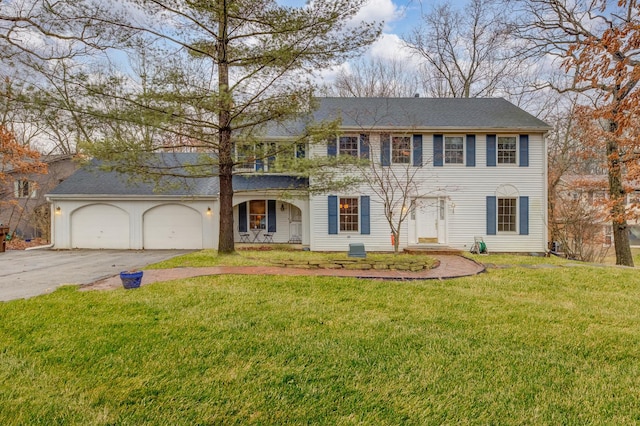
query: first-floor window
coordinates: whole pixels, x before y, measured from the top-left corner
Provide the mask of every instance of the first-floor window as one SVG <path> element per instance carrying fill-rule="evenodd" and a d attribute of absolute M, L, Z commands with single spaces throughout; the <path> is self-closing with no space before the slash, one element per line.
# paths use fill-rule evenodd
<path fill-rule="evenodd" d="M 411 157 L 411 140 L 409 136 L 393 136 L 391 141 L 392 147 L 392 163 L 397 164 L 409 164 Z"/>
<path fill-rule="evenodd" d="M 498 232 L 516 232 L 516 214 L 517 198 L 498 198 L 497 202 L 498 202 L 497 208 Z"/>
<path fill-rule="evenodd" d="M 358 220 L 359 216 L 358 211 L 358 198 L 345 197 L 341 197 L 339 201 L 339 215 L 340 231 L 352 231 L 357 232 L 359 228 L 358 227 Z"/>
<path fill-rule="evenodd" d="M 604 233 L 604 240 L 603 244 L 607 246 L 611 246 L 613 241 L 613 235 L 612 227 L 610 226 L 605 226 L 603 227 Z"/>
<path fill-rule="evenodd" d="M 262 200 L 251 200 L 249 204 L 249 219 L 250 229 L 255 230 L 266 229 L 266 201 Z"/>

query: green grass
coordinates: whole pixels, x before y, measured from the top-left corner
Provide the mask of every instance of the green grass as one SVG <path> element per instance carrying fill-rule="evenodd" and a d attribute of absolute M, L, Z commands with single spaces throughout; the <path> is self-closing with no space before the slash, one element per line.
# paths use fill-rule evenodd
<path fill-rule="evenodd" d="M 593 267 L 540 269 L 515 267 L 491 270 L 479 276 L 448 281 L 394 282 L 314 277 L 217 276 L 154 284 L 134 290 L 80 292 L 68 286 L 46 296 L 0 304 L 0 424 L 156 425 L 235 424 L 388 424 L 568 424 L 640 424 L 640 274 L 630 269 Z M 521 263 L 519 258 L 502 257 L 498 263 Z"/>
<path fill-rule="evenodd" d="M 269 266 L 284 260 L 294 260 L 298 262 L 321 262 L 327 260 L 349 259 L 345 252 L 333 253 L 285 250 L 245 250 L 226 255 L 220 255 L 214 250 L 203 250 L 175 257 L 149 266 L 144 269 L 161 269 L 181 267 L 203 267 L 224 265 L 229 266 Z M 376 261 L 394 263 L 393 260 L 399 258 L 405 261 L 416 260 L 424 261 L 430 259 L 426 256 L 402 254 L 396 255 L 385 253 L 367 253 L 366 261 L 371 262 Z"/>

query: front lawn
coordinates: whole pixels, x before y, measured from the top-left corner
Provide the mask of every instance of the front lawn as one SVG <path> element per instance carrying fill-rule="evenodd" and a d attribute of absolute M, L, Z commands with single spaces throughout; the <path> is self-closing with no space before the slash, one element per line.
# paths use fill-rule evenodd
<path fill-rule="evenodd" d="M 235 424 L 418 424 L 639 424 L 640 418 L 640 273 L 629 268 L 570 267 L 533 269 L 522 267 L 494 269 L 478 276 L 447 281 L 397 282 L 315 277 L 214 276 L 150 285 L 134 290 L 80 292 L 70 286 L 34 299 L 0 303 L 0 424 L 156 425 Z"/>
<path fill-rule="evenodd" d="M 149 266 L 144 269 L 161 269 L 183 267 L 235 266 L 281 266 L 285 263 L 299 267 L 303 265 L 323 265 L 343 261 L 370 264 L 374 263 L 392 265 L 397 263 L 408 264 L 415 262 L 430 268 L 437 264 L 434 259 L 422 254 L 416 254 L 366 253 L 366 259 L 348 257 L 346 252 L 315 252 L 296 250 L 279 250 L 240 250 L 228 255 L 220 255 L 214 250 L 204 250 L 190 253 L 172 258 Z"/>

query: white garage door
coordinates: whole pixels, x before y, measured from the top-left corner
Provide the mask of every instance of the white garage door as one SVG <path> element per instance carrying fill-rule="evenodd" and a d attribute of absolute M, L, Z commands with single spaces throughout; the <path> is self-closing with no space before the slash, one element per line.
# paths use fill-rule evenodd
<path fill-rule="evenodd" d="M 95 204 L 83 207 L 73 212 L 71 219 L 71 239 L 73 248 L 110 249 L 129 249 L 129 218 L 126 212 L 114 206 L 103 204 Z"/>
<path fill-rule="evenodd" d="M 202 217 L 200 213 L 188 207 L 182 205 L 171 204 L 156 207 L 146 212 L 143 217 L 144 229 L 144 249 L 199 249 L 203 248 L 203 236 Z"/>

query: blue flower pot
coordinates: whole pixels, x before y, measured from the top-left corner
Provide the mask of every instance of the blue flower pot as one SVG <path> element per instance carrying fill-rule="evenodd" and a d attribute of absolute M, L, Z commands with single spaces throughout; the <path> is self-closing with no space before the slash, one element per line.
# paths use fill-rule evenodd
<path fill-rule="evenodd" d="M 120 273 L 120 277 L 124 288 L 127 289 L 139 288 L 140 287 L 143 274 L 143 271 L 129 272 L 124 271 Z"/>

